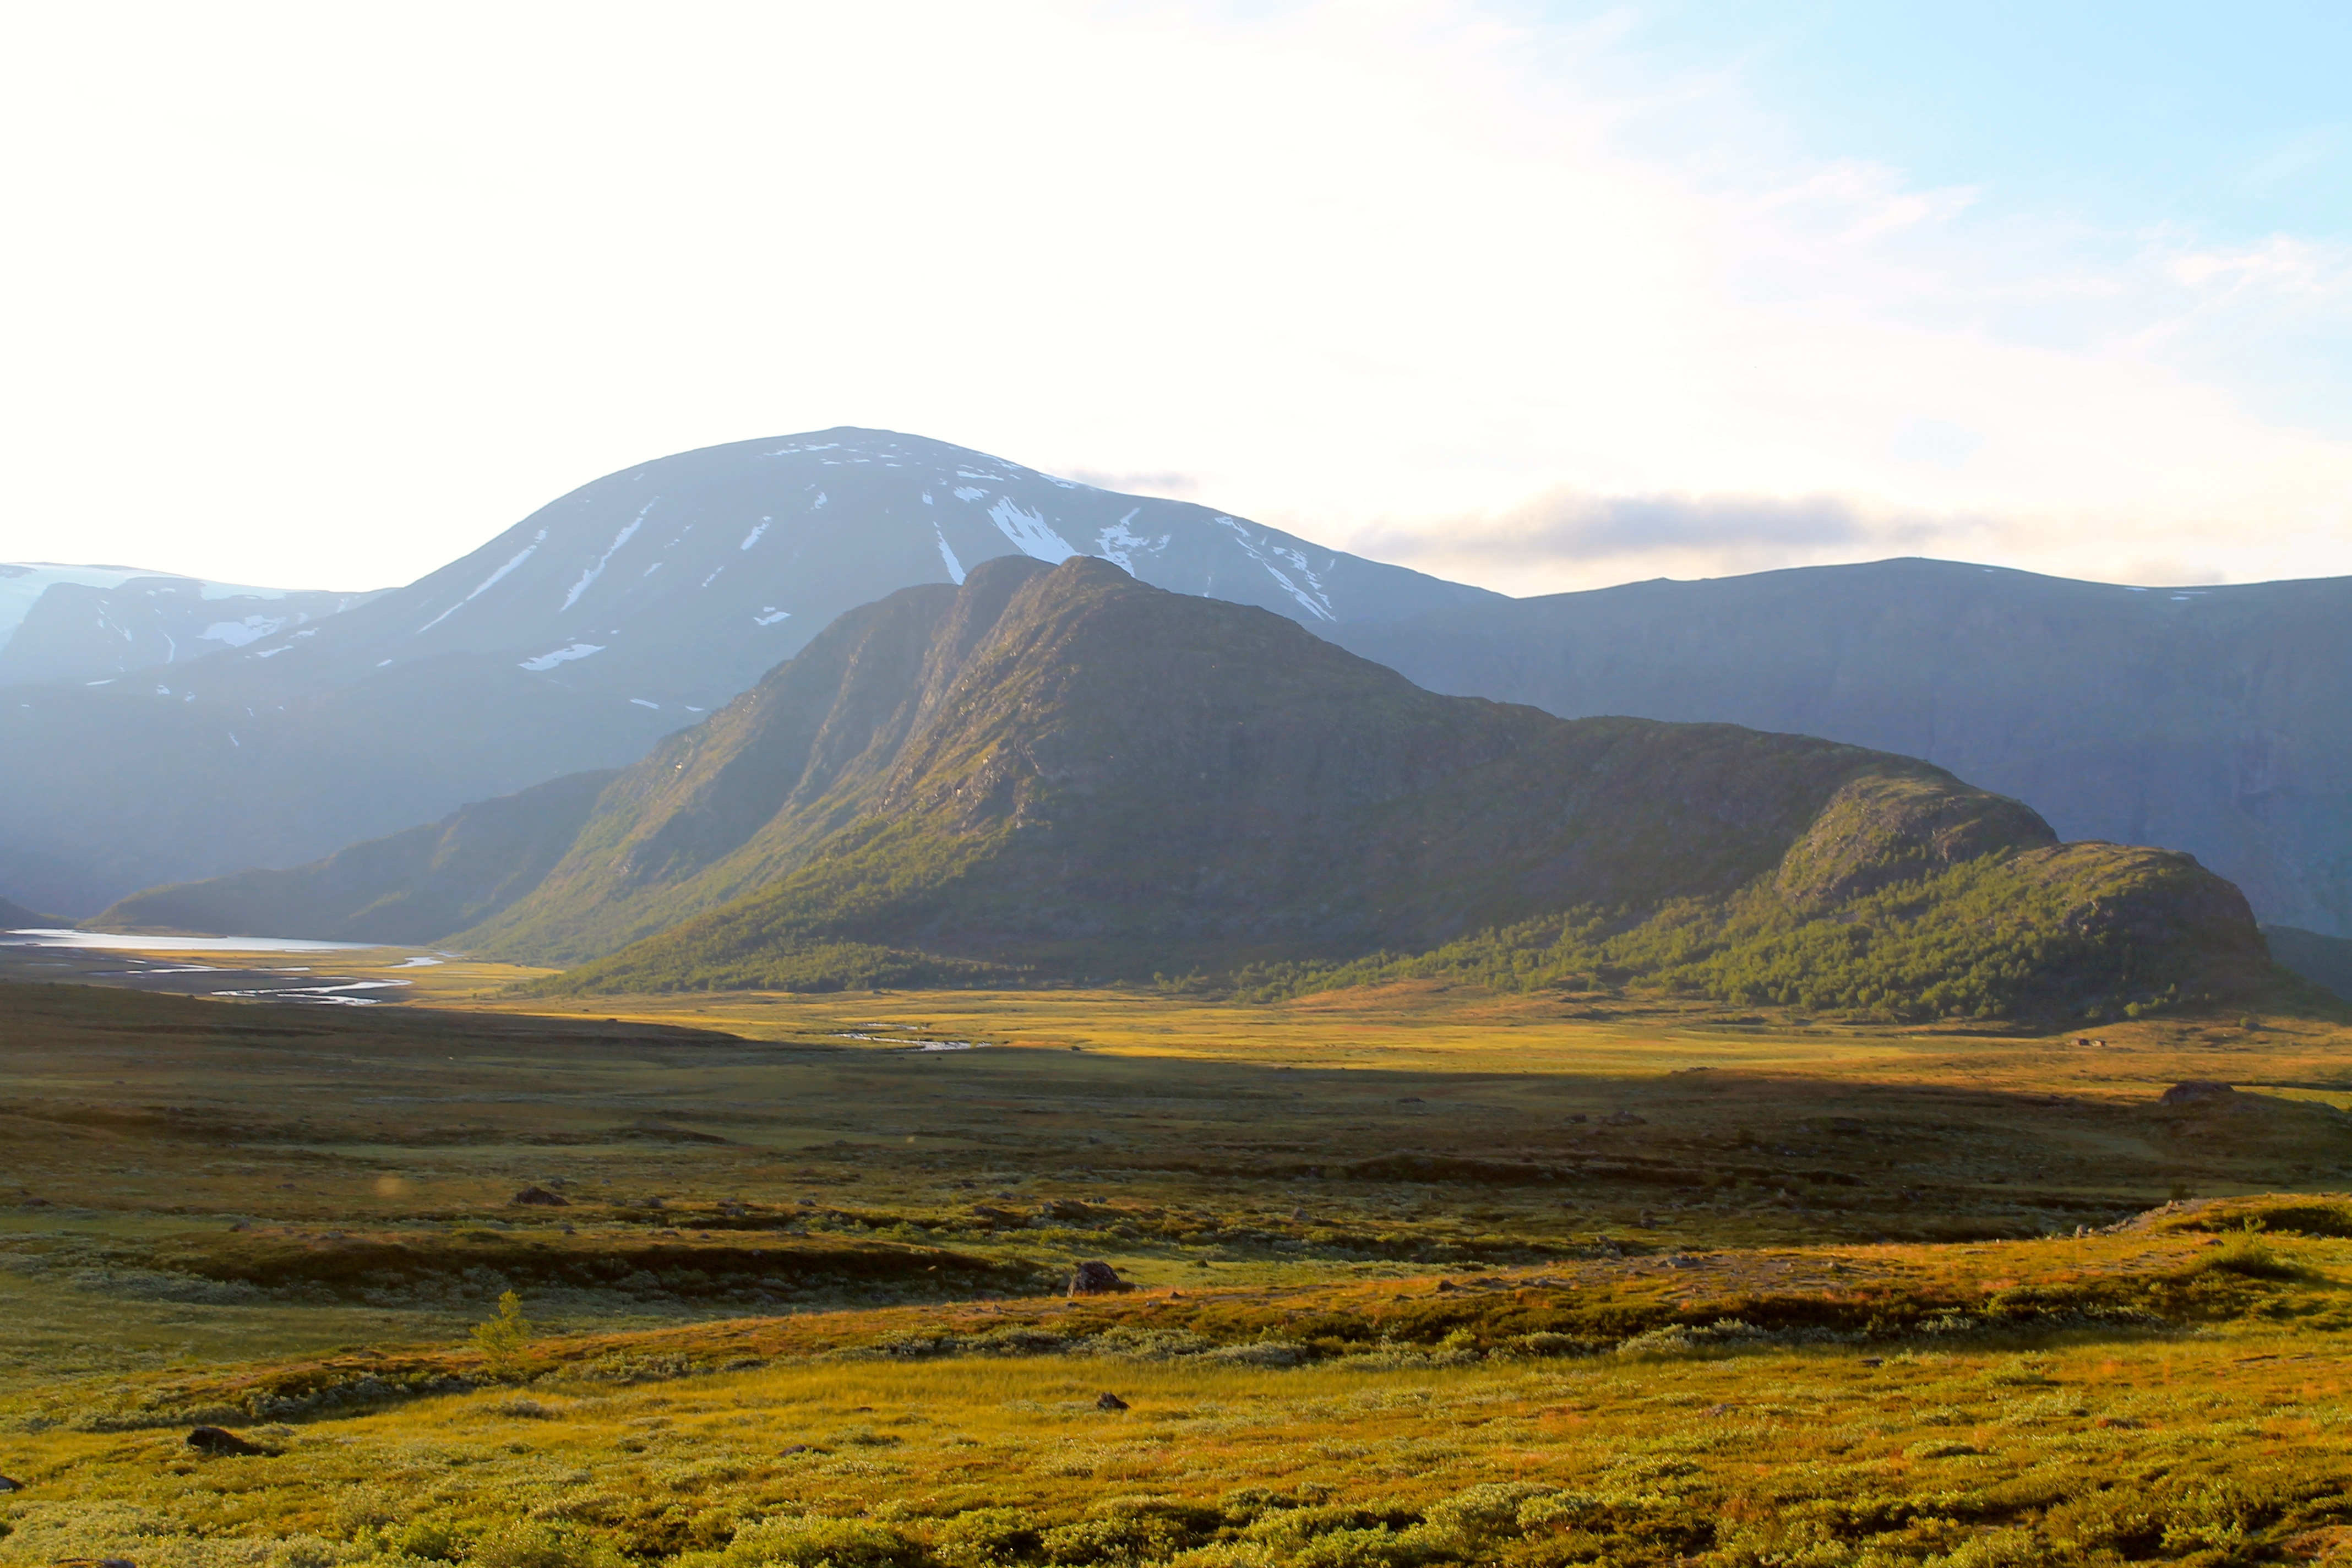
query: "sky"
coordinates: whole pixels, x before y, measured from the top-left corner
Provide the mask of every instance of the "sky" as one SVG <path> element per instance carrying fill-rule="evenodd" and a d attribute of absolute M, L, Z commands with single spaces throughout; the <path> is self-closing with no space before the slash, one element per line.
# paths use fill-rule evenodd
<path fill-rule="evenodd" d="M 413 580 L 589 479 L 674 450 L 846 424 L 909 430 L 1091 482 L 1197 500 L 1328 543 L 1519 595 L 1917 553 L 2136 584 L 2352 574 L 2352 8 L 2337 4 L 2011 3 L 1202 4 L 266 5 L 15 6 L 2 22 L 0 455 L 0 561 L 115 562 L 250 584 L 361 589 Z"/>

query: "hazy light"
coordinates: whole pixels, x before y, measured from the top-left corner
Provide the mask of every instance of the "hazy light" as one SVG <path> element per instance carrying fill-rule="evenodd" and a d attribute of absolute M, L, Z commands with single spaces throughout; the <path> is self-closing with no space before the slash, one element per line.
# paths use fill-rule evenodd
<path fill-rule="evenodd" d="M 41 7 L 14 19 L 5 274 L 9 508 L 0 559 L 110 560 L 283 585 L 362 587 L 415 577 L 594 475 L 677 448 L 849 422 L 920 432 L 1082 477 L 1192 499 L 1515 592 L 1898 552 L 1951 553 L 2093 577 L 2176 580 L 2352 572 L 2352 437 L 2322 401 L 2281 400 L 2262 345 L 2342 326 L 2352 300 L 2340 245 L 2284 233 L 2221 244 L 2158 211 L 2132 236 L 2001 206 L 1998 185 L 1915 186 L 1898 168 L 1801 148 L 1738 73 L 1643 68 L 1639 11 L 1557 25 L 1509 9 L 1404 4 L 1261 8 L 989 5 Z M 2327 153 L 2316 140 L 2275 153 L 2282 171 Z"/>

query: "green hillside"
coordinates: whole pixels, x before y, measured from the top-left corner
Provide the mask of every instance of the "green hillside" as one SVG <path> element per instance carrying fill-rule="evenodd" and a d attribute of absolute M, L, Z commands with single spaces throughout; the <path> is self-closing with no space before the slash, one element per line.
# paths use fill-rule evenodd
<path fill-rule="evenodd" d="M 421 944 L 492 915 L 538 884 L 572 846 L 583 820 L 614 773 L 605 770 L 568 775 L 516 794 L 464 807 L 441 821 L 350 847 L 321 861 L 289 869 L 259 869 L 148 890 L 116 902 L 91 923 L 109 930 L 183 931 Z"/>
<path fill-rule="evenodd" d="M 555 874 L 477 934 L 505 957 L 574 957 L 635 931 L 649 933 L 555 983 L 574 991 L 1224 976 L 1275 990 L 1437 971 L 1513 984 L 1650 984 L 1722 997 L 1922 1015 L 2114 1012 L 2263 986 L 2274 974 L 2242 896 L 2185 856 L 2105 845 L 2063 846 L 2032 811 L 1918 762 L 1800 736 L 1620 719 L 1560 721 L 1529 709 L 1432 694 L 1260 611 L 1151 590 L 1101 562 L 1076 559 L 1050 571 L 1019 560 L 991 563 L 961 590 L 916 589 L 845 617 L 726 712 L 623 774 Z"/>

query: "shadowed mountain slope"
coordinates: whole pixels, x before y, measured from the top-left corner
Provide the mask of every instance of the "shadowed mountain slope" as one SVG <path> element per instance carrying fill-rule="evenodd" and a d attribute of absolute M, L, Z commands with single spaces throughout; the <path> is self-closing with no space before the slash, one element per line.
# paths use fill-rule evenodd
<path fill-rule="evenodd" d="M 2263 920 L 2352 937 L 2352 578 L 2179 589 L 2135 589 L 1945 562 L 1901 560 L 1694 582 L 1661 581 L 1476 606 L 1470 614 L 1442 608 L 1383 626 L 1328 627 L 1326 636 L 1434 689 L 1532 704 L 1564 717 L 1617 713 L 1803 732 L 1927 759 L 1988 787 L 2031 802 L 2064 837 L 2158 844 L 2189 852 L 2242 888 Z"/>
<path fill-rule="evenodd" d="M 1747 991 L 1916 1013 L 2109 1005 L 2257 984 L 2273 973 L 2241 896 L 2183 856 L 2107 845 L 2063 845 L 2033 812 L 1925 763 L 1806 737 L 1617 719 L 1563 721 L 1534 710 L 1435 695 L 1260 611 L 1156 591 L 1103 563 L 1076 559 L 1055 568 L 999 561 L 959 589 L 914 588 L 851 614 L 711 721 L 670 740 L 606 790 L 574 848 L 534 892 L 460 940 L 503 957 L 569 961 L 609 952 L 563 981 L 571 989 L 1113 977 L 1349 962 L 1471 944 L 1464 963 L 1526 976 L 1581 965 L 1728 995 Z"/>
<path fill-rule="evenodd" d="M 513 795 L 466 806 L 441 821 L 350 847 L 321 861 L 286 870 L 255 869 L 194 883 L 161 887 L 117 902 L 90 923 L 105 930 L 205 932 L 422 945 L 458 928 L 489 918 L 534 888 L 567 851 L 614 773 L 604 771 L 568 775 Z"/>
<path fill-rule="evenodd" d="M 2352 1003 L 2352 942 L 2286 926 L 2266 925 L 2262 929 L 2275 960 L 2283 966 L 2342 999 Z"/>

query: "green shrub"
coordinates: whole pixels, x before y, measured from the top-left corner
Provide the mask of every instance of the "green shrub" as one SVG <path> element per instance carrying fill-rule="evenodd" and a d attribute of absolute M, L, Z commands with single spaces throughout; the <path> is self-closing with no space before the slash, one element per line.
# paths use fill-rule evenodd
<path fill-rule="evenodd" d="M 939 1530 L 932 1543 L 938 1558 L 949 1568 L 995 1568 L 1034 1558 L 1041 1547 L 1041 1533 L 1034 1520 L 1021 1510 L 1001 1508 L 969 1510 L 953 1517 Z"/>
<path fill-rule="evenodd" d="M 864 1521 L 807 1516 L 749 1525 L 739 1531 L 724 1554 L 727 1561 L 742 1568 L 927 1568 L 931 1555 L 921 1543 L 886 1525 Z"/>
<path fill-rule="evenodd" d="M 2299 1278 L 2304 1270 L 2274 1250 L 2262 1230 L 2262 1220 L 2249 1218 L 2242 1230 L 2231 1233 L 2221 1245 L 2197 1261 L 2198 1271 L 2221 1271 L 2250 1278 L 2282 1279 Z"/>
<path fill-rule="evenodd" d="M 618 1568 L 618 1554 L 596 1538 L 569 1528 L 518 1518 L 495 1527 L 478 1540 L 464 1556 L 468 1568 Z"/>

